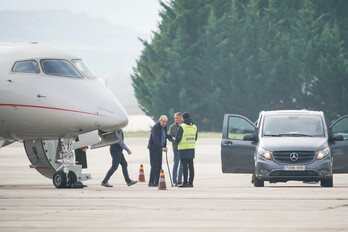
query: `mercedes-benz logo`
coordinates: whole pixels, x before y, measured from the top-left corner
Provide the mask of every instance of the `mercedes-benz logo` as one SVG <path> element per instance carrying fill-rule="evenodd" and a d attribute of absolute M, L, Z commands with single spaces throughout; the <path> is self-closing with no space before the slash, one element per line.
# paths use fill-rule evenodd
<path fill-rule="evenodd" d="M 293 152 L 294 153 L 290 153 L 290 160 L 294 162 L 298 160 L 299 157 L 297 153 Z"/>

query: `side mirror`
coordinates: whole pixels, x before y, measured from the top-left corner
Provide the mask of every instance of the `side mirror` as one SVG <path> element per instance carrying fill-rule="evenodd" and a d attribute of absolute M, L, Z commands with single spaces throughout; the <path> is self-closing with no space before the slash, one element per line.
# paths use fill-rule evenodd
<path fill-rule="evenodd" d="M 244 141 L 250 141 L 257 142 L 258 140 L 258 139 L 257 135 L 253 134 L 246 134 L 243 138 Z"/>
<path fill-rule="evenodd" d="M 341 135 L 333 134 L 335 135 L 332 135 L 329 137 L 330 141 L 343 141 L 344 139 L 345 138 Z"/>

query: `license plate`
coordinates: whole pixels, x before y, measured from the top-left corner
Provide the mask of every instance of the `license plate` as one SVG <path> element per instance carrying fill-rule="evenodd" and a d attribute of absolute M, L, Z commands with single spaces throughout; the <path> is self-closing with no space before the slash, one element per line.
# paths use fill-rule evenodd
<path fill-rule="evenodd" d="M 305 170 L 305 166 L 283 166 L 283 170 L 299 171 L 301 171 Z"/>

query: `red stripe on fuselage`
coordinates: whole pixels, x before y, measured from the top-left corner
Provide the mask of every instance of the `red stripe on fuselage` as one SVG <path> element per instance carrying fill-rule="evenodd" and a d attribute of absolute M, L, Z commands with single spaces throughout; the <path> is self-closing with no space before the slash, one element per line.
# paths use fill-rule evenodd
<path fill-rule="evenodd" d="M 60 108 L 50 107 L 41 106 L 29 105 L 12 104 L 0 104 L 0 106 L 6 106 L 19 107 L 36 108 L 44 109 L 55 110 L 71 112 L 78 113 L 86 114 L 91 115 L 98 116 L 107 117 L 109 116 L 103 115 L 92 113 L 86 112 L 74 110 Z"/>

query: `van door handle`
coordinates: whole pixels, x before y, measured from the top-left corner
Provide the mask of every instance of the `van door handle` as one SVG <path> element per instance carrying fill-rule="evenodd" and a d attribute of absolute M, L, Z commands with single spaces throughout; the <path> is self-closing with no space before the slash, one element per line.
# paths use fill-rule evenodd
<path fill-rule="evenodd" d="M 233 142 L 231 141 L 225 141 L 225 145 L 229 145 L 228 146 L 233 144 Z"/>

